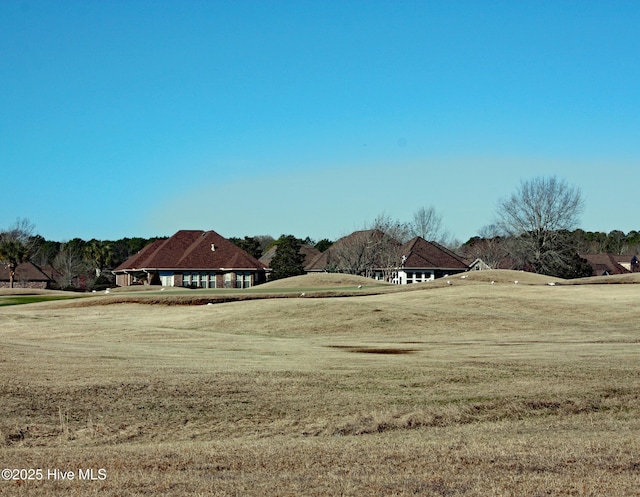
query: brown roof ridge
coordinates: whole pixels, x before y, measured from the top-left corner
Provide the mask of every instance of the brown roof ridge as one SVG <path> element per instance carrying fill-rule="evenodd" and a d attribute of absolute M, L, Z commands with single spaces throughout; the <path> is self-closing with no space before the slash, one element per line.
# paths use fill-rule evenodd
<path fill-rule="evenodd" d="M 587 261 L 592 267 L 595 274 L 602 274 L 602 272 L 606 271 L 610 274 L 623 274 L 630 273 L 630 271 L 616 261 L 615 255 L 610 253 L 595 253 L 588 254 L 584 253 L 579 256 Z"/>
<path fill-rule="evenodd" d="M 150 259 L 153 255 L 168 239 L 159 239 L 147 245 L 135 254 L 130 257 L 114 269 L 114 271 L 122 269 L 142 268 L 146 267 L 142 263 Z"/>
<path fill-rule="evenodd" d="M 444 246 L 437 242 L 433 241 L 434 242 L 428 242 L 431 243 L 437 247 L 441 250 L 447 253 L 451 256 L 457 259 L 461 262 L 465 262 L 464 258 L 460 256 L 448 248 Z"/>
<path fill-rule="evenodd" d="M 468 268 L 468 264 L 463 259 L 439 244 L 435 242 L 431 242 L 419 236 L 412 239 L 403 246 L 405 259 L 404 264 L 405 268 L 417 268 L 421 267 L 428 268 L 459 269 Z"/>
<path fill-rule="evenodd" d="M 28 281 L 46 281 L 53 282 L 55 278 L 60 274 L 51 267 L 51 275 L 44 272 L 41 267 L 31 261 L 25 261 L 17 265 L 15 269 L 15 280 L 25 279 Z M 9 270 L 5 264 L 0 264 L 0 280 L 7 281 L 10 279 Z"/>
<path fill-rule="evenodd" d="M 124 271 L 132 269 L 208 269 L 221 268 L 264 269 L 265 267 L 261 262 L 213 230 L 206 231 L 200 230 L 180 230 L 168 239 L 156 241 L 144 247 L 141 251 L 118 266 L 114 271 Z"/>
<path fill-rule="evenodd" d="M 177 261 L 175 266 L 180 267 L 182 262 L 189 257 L 190 254 L 200 247 L 200 246 L 207 237 L 207 231 L 199 230 L 181 230 L 182 232 L 192 234 L 196 237 L 187 247 L 183 252 L 181 257 Z M 195 236 L 199 234 L 201 236 Z M 212 232 L 216 234 L 218 233 Z"/>

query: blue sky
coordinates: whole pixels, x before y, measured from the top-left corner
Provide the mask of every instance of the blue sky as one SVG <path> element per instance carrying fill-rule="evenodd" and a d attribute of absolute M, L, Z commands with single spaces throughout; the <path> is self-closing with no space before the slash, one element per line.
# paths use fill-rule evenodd
<path fill-rule="evenodd" d="M 46 239 L 57 240 L 170 235 L 179 229 L 214 229 L 225 237 L 263 234 L 335 239 L 372 221 L 379 213 L 407 221 L 420 206 L 434 206 L 453 235 L 463 242 L 492 220 L 497 201 L 515 191 L 521 180 L 540 175 L 556 175 L 581 188 L 586 203 L 580 228 L 593 231 L 640 230 L 636 174 L 640 169 L 640 2 L 517 1 L 161 1 L 4 1 L 0 2 L 0 168 L 3 174 L 0 228 L 7 228 L 18 218 L 28 218 Z"/>

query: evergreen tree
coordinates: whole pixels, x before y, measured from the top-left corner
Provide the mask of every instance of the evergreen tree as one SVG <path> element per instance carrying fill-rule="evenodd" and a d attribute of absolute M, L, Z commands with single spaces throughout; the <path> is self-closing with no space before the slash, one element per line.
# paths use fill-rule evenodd
<path fill-rule="evenodd" d="M 272 280 L 295 276 L 304 274 L 304 255 L 300 253 L 301 244 L 300 240 L 291 235 L 282 235 L 277 242 L 277 249 L 270 265 L 272 270 L 271 277 Z"/>
<path fill-rule="evenodd" d="M 254 237 L 245 236 L 244 239 L 233 237 L 229 238 L 229 242 L 230 241 L 243 250 L 258 260 L 262 255 L 262 248 L 259 240 Z"/>
<path fill-rule="evenodd" d="M 326 238 L 319 240 L 315 245 L 315 248 L 321 252 L 323 252 L 333 245 L 333 242 Z"/>

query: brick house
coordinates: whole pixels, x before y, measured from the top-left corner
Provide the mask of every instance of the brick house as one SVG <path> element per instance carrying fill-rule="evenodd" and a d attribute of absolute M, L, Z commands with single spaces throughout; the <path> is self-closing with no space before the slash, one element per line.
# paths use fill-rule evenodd
<path fill-rule="evenodd" d="M 60 274 L 50 266 L 39 266 L 31 262 L 23 262 L 16 267 L 14 278 L 14 288 L 45 289 L 49 289 L 55 284 L 55 280 Z M 10 276 L 8 267 L 4 264 L 0 264 L 0 288 L 10 288 Z"/>
<path fill-rule="evenodd" d="M 597 254 L 580 254 L 580 257 L 587 260 L 593 269 L 592 276 L 601 276 L 621 274 L 626 274 L 632 272 L 632 256 L 619 256 L 608 253 L 601 253 Z"/>
<path fill-rule="evenodd" d="M 401 250 L 402 256 L 400 267 L 398 270 L 396 283 L 401 284 L 407 284 L 428 281 L 448 275 L 464 272 L 470 269 L 464 259 L 448 249 L 435 242 L 430 242 L 420 237 L 416 237 L 404 244 Z"/>
<path fill-rule="evenodd" d="M 248 288 L 265 281 L 265 265 L 214 231 L 190 230 L 181 230 L 168 239 L 156 241 L 148 245 L 113 270 L 118 287 L 139 284 L 200 288 Z"/>
<path fill-rule="evenodd" d="M 466 271 L 470 268 L 463 259 L 444 247 L 434 242 L 429 242 L 420 237 L 415 237 L 404 244 L 391 240 L 386 241 L 383 233 L 377 230 L 364 230 L 355 232 L 336 241 L 331 247 L 311 261 L 305 268 L 305 272 L 353 272 L 352 268 L 367 268 L 356 273 L 365 276 L 398 284 L 406 284 L 429 281 L 447 275 Z M 386 254 L 381 254 L 381 249 Z"/>

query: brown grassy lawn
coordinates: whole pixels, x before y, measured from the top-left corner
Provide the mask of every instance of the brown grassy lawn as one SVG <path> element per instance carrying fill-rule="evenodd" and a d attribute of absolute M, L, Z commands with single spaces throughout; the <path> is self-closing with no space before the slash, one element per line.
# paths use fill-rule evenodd
<path fill-rule="evenodd" d="M 136 304 L 78 307 L 72 302 L 51 302 L 0 308 L 0 467 L 76 470 L 105 468 L 107 476 L 104 481 L 0 481 L 0 495 L 78 496 L 191 495 L 438 495 L 447 496 L 640 495 L 640 327 L 637 285 L 552 286 L 512 282 L 462 281 L 456 278 L 451 286 L 438 282 L 421 290 L 358 297 L 267 299 L 195 306 L 155 306 Z"/>

